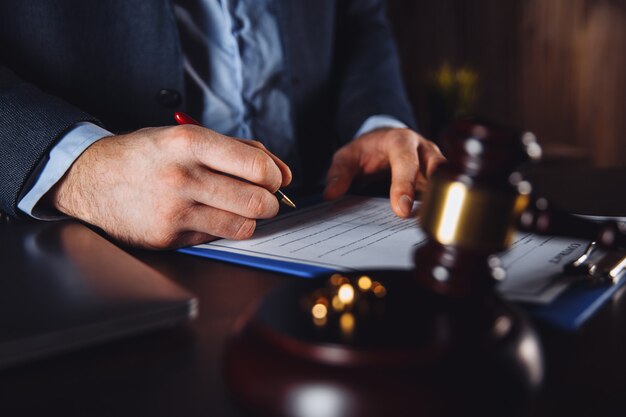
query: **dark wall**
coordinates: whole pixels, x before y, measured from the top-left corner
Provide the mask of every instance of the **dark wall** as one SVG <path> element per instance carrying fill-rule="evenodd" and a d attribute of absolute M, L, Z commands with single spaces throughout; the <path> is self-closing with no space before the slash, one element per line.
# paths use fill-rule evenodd
<path fill-rule="evenodd" d="M 445 62 L 453 68 L 469 67 L 478 74 L 478 94 L 473 111 L 502 122 L 530 129 L 537 134 L 550 157 L 584 157 L 589 162 L 599 166 L 626 165 L 626 51 L 626 0 L 388 0 L 389 15 L 398 42 L 409 92 L 419 122 L 424 131 L 433 136 L 438 129 L 437 107 L 432 99 L 432 74 Z"/>

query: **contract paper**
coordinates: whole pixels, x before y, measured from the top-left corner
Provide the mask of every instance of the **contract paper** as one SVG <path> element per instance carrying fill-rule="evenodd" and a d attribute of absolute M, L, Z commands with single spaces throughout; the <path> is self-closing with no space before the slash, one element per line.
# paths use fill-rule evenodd
<path fill-rule="evenodd" d="M 258 224 L 256 232 L 251 239 L 243 241 L 219 240 L 195 247 L 256 257 L 316 266 L 338 271 L 366 271 L 374 269 L 394 269 L 409 270 L 420 265 L 414 265 L 413 253 L 426 237 L 419 227 L 415 218 L 399 219 L 391 210 L 388 199 L 350 196 L 335 202 L 327 202 Z M 539 303 L 549 303 L 566 289 L 571 279 L 561 275 L 563 265 L 580 256 L 584 251 L 588 242 L 571 238 L 560 238 L 521 233 L 516 235 L 513 243 L 508 250 L 500 254 L 502 263 L 508 275 L 499 286 L 499 291 L 507 298 L 512 300 Z"/>

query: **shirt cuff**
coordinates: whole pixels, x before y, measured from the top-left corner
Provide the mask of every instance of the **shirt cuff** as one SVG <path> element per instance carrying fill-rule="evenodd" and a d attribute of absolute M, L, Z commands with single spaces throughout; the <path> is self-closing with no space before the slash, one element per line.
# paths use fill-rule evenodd
<path fill-rule="evenodd" d="M 391 116 L 387 115 L 376 115 L 368 117 L 354 136 L 355 139 L 365 134 L 381 128 L 407 128 L 408 126 L 395 118 Z"/>
<path fill-rule="evenodd" d="M 87 148 L 100 139 L 112 135 L 112 133 L 94 124 L 87 122 L 82 122 L 77 124 L 63 136 L 59 142 L 52 148 L 47 159 L 31 177 L 32 185 L 27 193 L 22 197 L 17 206 L 20 210 L 34 218 L 42 220 L 58 220 L 68 217 L 44 207 L 39 203 L 41 199 L 63 176 L 75 161 Z"/>

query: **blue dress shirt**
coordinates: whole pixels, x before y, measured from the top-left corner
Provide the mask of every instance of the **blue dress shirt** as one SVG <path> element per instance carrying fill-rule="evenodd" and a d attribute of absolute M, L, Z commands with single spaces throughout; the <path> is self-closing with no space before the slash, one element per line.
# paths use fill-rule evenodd
<path fill-rule="evenodd" d="M 283 87 L 283 52 L 279 30 L 272 0 L 175 0 L 174 5 L 184 56 L 184 67 L 190 97 L 199 97 L 198 103 L 189 103 L 202 109 L 200 119 L 204 125 L 225 135 L 258 140 L 290 166 L 294 175 L 294 185 L 298 185 L 300 162 L 295 139 L 289 99 Z M 80 123 L 68 132 L 50 152 L 48 161 L 44 164 L 32 186 L 17 205 L 19 209 L 35 218 L 52 220 L 62 217 L 57 213 L 48 213 L 37 203 L 61 178 L 80 154 L 97 140 L 113 134 L 91 123 Z M 373 115 L 367 119 L 356 133 L 355 138 L 380 127 L 407 127 L 401 122 L 387 115 Z"/>

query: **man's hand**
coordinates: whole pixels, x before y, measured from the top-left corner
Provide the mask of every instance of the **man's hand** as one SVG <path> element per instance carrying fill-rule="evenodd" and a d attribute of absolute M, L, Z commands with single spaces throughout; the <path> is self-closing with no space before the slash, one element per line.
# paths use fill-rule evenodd
<path fill-rule="evenodd" d="M 409 217 L 418 184 L 428 178 L 438 164 L 445 160 L 438 147 L 410 129 L 388 128 L 378 129 L 361 136 L 338 150 L 335 154 L 330 168 L 327 175 L 327 184 L 324 193 L 324 197 L 331 200 L 339 197 L 347 191 L 355 176 L 372 174 L 385 169 L 391 168 L 391 180 L 390 197 L 392 210 L 400 217 Z"/>
<path fill-rule="evenodd" d="M 127 135 L 113 136 L 102 139 L 90 147 L 78 158 L 59 183 L 51 190 L 50 197 L 55 207 L 62 212 L 99 227 L 114 238 L 130 245 L 161 249 L 202 243 L 217 237 L 244 239 L 251 236 L 256 226 L 256 219 L 273 217 L 278 211 L 278 200 L 272 193 L 291 182 L 291 173 L 288 167 L 259 143 L 230 138 L 199 126 L 186 125 L 173 127 L 142 129 Z"/>

